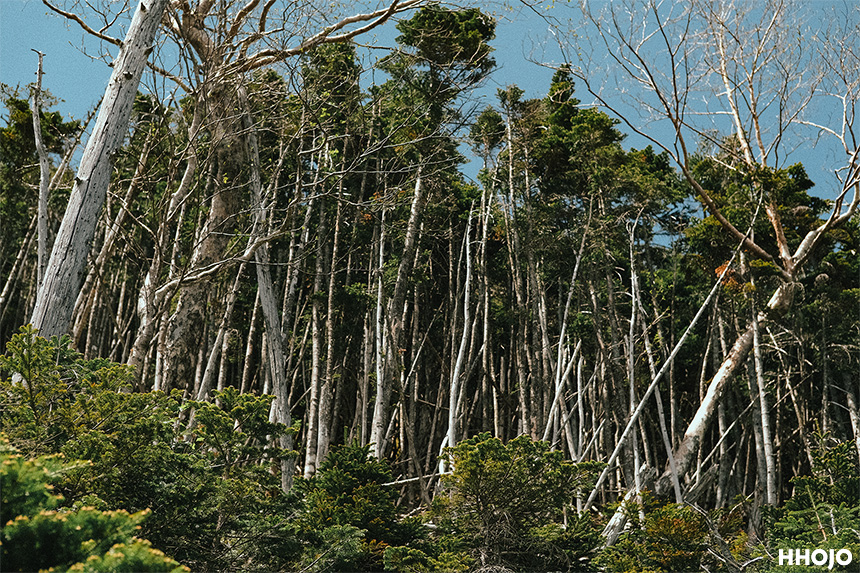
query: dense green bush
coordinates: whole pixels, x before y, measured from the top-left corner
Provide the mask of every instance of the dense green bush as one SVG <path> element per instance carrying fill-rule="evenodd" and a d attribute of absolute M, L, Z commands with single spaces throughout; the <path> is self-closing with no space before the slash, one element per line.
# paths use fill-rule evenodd
<path fill-rule="evenodd" d="M 447 458 L 453 467 L 452 473 L 443 477 L 444 491 L 436 496 L 434 512 L 441 529 L 461 539 L 480 567 L 511 567 L 517 570 L 557 570 L 564 571 L 588 569 L 590 557 L 599 543 L 599 536 L 589 513 L 577 516 L 571 507 L 576 497 L 595 479 L 600 464 L 588 463 L 575 464 L 564 458 L 562 452 L 551 450 L 548 443 L 521 436 L 505 444 L 485 433 L 460 443 L 447 451 Z M 568 524 L 563 526 L 566 514 Z"/>
<path fill-rule="evenodd" d="M 72 571 L 159 572 L 180 572 L 189 570 L 152 547 L 149 542 L 137 538 L 140 526 L 151 512 L 147 510 L 131 514 L 123 510 L 103 511 L 90 507 L 71 508 L 61 507 L 62 497 L 53 493 L 53 483 L 74 466 L 63 462 L 61 456 L 44 456 L 28 459 L 5 443 L 0 448 L 0 490 L 2 494 L 0 539 L 2 543 L 2 565 L 4 571 L 35 571 L 53 568 Z"/>
<path fill-rule="evenodd" d="M 596 561 L 608 571 L 620 573 L 643 573 L 700 571 L 710 542 L 704 515 L 688 506 L 672 503 L 664 503 L 651 497 L 647 492 L 642 492 L 641 503 L 628 501 L 623 508 L 630 525 L 619 537 L 614 545 L 604 548 Z"/>
<path fill-rule="evenodd" d="M 386 463 L 372 457 L 368 446 L 354 443 L 333 448 L 321 464 L 316 474 L 309 479 L 297 479 L 295 489 L 303 498 L 296 522 L 300 530 L 311 546 L 304 560 L 314 563 L 313 570 L 381 570 L 384 565 L 386 549 L 421 540 L 421 527 L 417 520 L 399 520 L 395 505 L 395 493 L 392 487 L 383 485 L 393 480 L 390 469 Z"/>
<path fill-rule="evenodd" d="M 92 507 L 99 511 L 120 508 L 134 514 L 151 509 L 151 515 L 141 523 L 140 534 L 160 549 L 196 571 L 269 570 L 282 568 L 301 553 L 301 544 L 290 522 L 296 499 L 281 492 L 278 467 L 281 457 L 294 454 L 271 447 L 271 437 L 292 429 L 267 422 L 272 396 L 243 395 L 232 389 L 217 394 L 215 403 L 182 402 L 180 394 L 128 392 L 129 369 L 103 360 L 88 361 L 69 349 L 67 339 L 44 340 L 26 326 L 7 344 L 7 354 L 0 358 L 0 367 L 7 375 L 22 374 L 22 383 L 0 379 L 0 431 L 26 455 L 61 454 L 68 460 L 82 460 L 60 474 L 55 485 L 65 508 Z M 187 429 L 192 409 L 195 423 Z"/>

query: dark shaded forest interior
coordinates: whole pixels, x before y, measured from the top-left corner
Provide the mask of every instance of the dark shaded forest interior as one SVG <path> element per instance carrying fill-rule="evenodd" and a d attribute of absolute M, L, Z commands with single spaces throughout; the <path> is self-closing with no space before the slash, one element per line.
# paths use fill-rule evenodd
<path fill-rule="evenodd" d="M 860 152 L 854 132 L 860 87 L 860 11 L 853 5 L 812 35 L 810 12 L 788 2 L 621 2 L 559 6 L 546 10 L 550 26 L 575 11 L 581 30 L 555 29 L 570 61 L 558 64 L 542 98 L 529 99 L 516 84 L 498 90 L 492 106 L 477 106 L 475 94 L 493 75 L 496 21 L 489 10 L 410 0 L 362 6 L 250 0 L 146 0 L 128 3 L 44 2 L 103 41 L 115 68 L 100 109 L 87 118 L 63 118 L 39 82 L 27 87 L 4 86 L 0 152 L 0 453 L 2 570 L 149 571 L 858 571 L 860 567 Z M 830 181 L 814 182 L 794 151 L 827 138 L 842 155 Z M 397 27 L 396 45 L 366 69 L 364 37 L 377 26 Z M 466 153 L 482 165 L 476 181 L 465 175 Z M 646 142 L 641 150 L 625 145 L 626 133 Z"/>

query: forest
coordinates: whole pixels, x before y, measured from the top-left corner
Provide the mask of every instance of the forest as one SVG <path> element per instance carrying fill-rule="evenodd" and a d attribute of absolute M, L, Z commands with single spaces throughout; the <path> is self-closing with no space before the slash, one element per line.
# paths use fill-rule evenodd
<path fill-rule="evenodd" d="M 490 573 L 537 571 L 860 571 L 860 144 L 860 7 L 847 2 L 823 17 L 811 3 L 625 0 L 518 4 L 539 11 L 565 57 L 534 99 L 516 84 L 493 90 L 491 104 L 477 98 L 501 64 L 493 56 L 503 4 L 454 5 L 422 0 L 346 3 L 269 0 L 42 0 L 47 10 L 100 42 L 113 74 L 99 106 L 85 117 L 64 117 L 40 79 L 27 86 L 1 85 L 0 152 L 0 565 L 4 571 L 475 571 Z M 396 40 L 376 50 L 369 37 L 383 28 Z"/>

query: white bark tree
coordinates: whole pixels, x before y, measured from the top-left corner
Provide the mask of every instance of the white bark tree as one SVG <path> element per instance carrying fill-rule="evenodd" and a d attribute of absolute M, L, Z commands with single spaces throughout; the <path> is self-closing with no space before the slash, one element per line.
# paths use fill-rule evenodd
<path fill-rule="evenodd" d="M 47 208 L 50 178 L 50 162 L 42 138 L 41 117 L 41 102 L 44 53 L 35 51 L 38 55 L 37 81 L 33 91 L 31 102 L 35 146 L 39 160 L 40 172 L 40 178 L 38 204 L 37 245 L 37 270 L 38 284 L 41 284 L 46 264 L 47 238 Z"/>
<path fill-rule="evenodd" d="M 113 64 L 113 71 L 91 136 L 84 150 L 70 199 L 45 270 L 30 322 L 46 337 L 64 334 L 68 330 L 76 299 L 84 277 L 87 259 L 110 181 L 112 157 L 121 144 L 126 132 L 133 101 L 168 0 L 142 0 L 139 4 L 117 57 Z"/>

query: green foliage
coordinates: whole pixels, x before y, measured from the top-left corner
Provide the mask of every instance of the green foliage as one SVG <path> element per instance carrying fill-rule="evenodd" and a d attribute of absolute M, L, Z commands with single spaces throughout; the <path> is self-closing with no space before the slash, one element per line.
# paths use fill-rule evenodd
<path fill-rule="evenodd" d="M 623 507 L 631 527 L 621 534 L 616 544 L 604 549 L 596 561 L 608 571 L 630 573 L 700 571 L 708 542 L 708 531 L 702 514 L 687 506 L 672 503 L 662 504 L 643 494 L 642 507 L 637 503 L 628 503 Z M 644 520 L 640 518 L 640 509 L 644 514 Z"/>
<path fill-rule="evenodd" d="M 51 492 L 54 488 L 51 482 L 55 480 L 64 466 L 60 456 L 45 456 L 36 460 L 28 459 L 9 446 L 5 437 L 3 443 L 0 447 L 0 455 L 2 459 L 0 466 L 3 487 L 0 487 L 0 524 L 4 524 L 19 516 L 34 515 L 42 509 L 49 510 L 56 507 L 62 498 Z"/>
<path fill-rule="evenodd" d="M 782 169 L 776 169 L 760 166 L 750 169 L 742 165 L 739 159 L 739 151 L 728 151 L 735 142 L 731 137 L 723 141 L 723 150 L 714 157 L 698 157 L 692 170 L 697 179 L 716 203 L 725 217 L 737 228 L 743 232 L 750 226 L 761 193 L 763 203 L 754 228 L 756 242 L 770 254 L 775 256 L 779 253 L 772 225 L 764 214 L 768 205 L 779 216 L 788 245 L 791 250 L 795 249 L 806 234 L 821 224 L 819 216 L 827 210 L 827 202 L 809 193 L 814 185 L 801 164 L 795 164 Z M 686 232 L 691 248 L 695 251 L 709 256 L 716 266 L 727 259 L 737 243 L 710 214 L 696 224 L 689 227 Z"/>
<path fill-rule="evenodd" d="M 190 570 L 180 565 L 174 561 L 166 559 L 163 552 L 153 548 L 148 541 L 135 539 L 128 543 L 119 543 L 110 548 L 104 555 L 92 555 L 84 562 L 73 565 L 68 569 L 68 573 L 131 573 L 156 572 L 177 573 Z"/>
<path fill-rule="evenodd" d="M 819 434 L 817 438 L 818 444 L 813 453 L 814 464 L 811 475 L 794 477 L 791 481 L 794 487 L 793 493 L 783 506 L 775 510 L 767 516 L 768 528 L 768 544 L 771 554 L 776 555 L 780 549 L 814 549 L 833 550 L 848 549 L 855 557 L 860 556 L 860 538 L 857 533 L 860 529 L 860 466 L 854 444 L 850 442 L 832 443 L 827 435 Z M 772 564 L 774 571 L 826 571 L 828 567 L 804 566 L 780 566 L 775 559 Z M 848 566 L 835 565 L 834 570 L 856 570 L 856 561 Z"/>
<path fill-rule="evenodd" d="M 269 395 L 259 396 L 248 394 L 241 394 L 236 388 L 228 387 L 221 391 L 215 392 L 215 402 L 189 402 L 184 407 L 194 409 L 196 425 L 193 431 L 193 436 L 196 443 L 210 452 L 222 468 L 222 475 L 227 476 L 235 472 L 237 468 L 245 470 L 249 460 L 269 460 L 270 464 L 278 461 L 285 456 L 295 455 L 295 452 L 283 451 L 274 447 L 263 438 L 268 437 L 277 437 L 291 431 L 282 424 L 269 422 L 269 413 L 274 396 Z"/>
<path fill-rule="evenodd" d="M 198 570 L 224 570 L 237 560 L 248 564 L 245 569 L 277 570 L 301 551 L 289 521 L 293 500 L 281 492 L 278 463 L 283 456 L 295 455 L 272 446 L 271 439 L 291 430 L 267 421 L 272 396 L 241 395 L 232 388 L 216 394 L 216 403 L 192 403 L 182 410 L 180 393 L 133 393 L 126 391 L 129 369 L 103 360 L 87 361 L 68 349 L 65 339 L 43 340 L 28 326 L 12 338 L 0 365 L 9 373 L 24 371 L 26 385 L 3 380 L 0 426 L 13 444 L 30 454 L 61 453 L 66 459 L 84 461 L 65 467 L 55 484 L 65 499 L 58 510 L 66 511 L 70 508 L 125 509 L 134 515 L 151 508 L 152 513 L 141 525 L 141 533 L 156 547 Z M 190 406 L 196 408 L 194 429 L 186 436 L 185 429 Z M 140 553 L 140 547 L 131 544 L 121 551 L 133 555 Z"/>
<path fill-rule="evenodd" d="M 495 20 L 477 9 L 451 10 L 435 6 L 427 6 L 416 12 L 412 18 L 399 22 L 398 50 L 381 60 L 377 66 L 392 78 L 371 90 L 381 113 L 383 135 L 394 143 L 397 154 L 410 162 L 424 162 L 433 157 L 446 164 L 454 165 L 460 158 L 448 127 L 461 119 L 453 103 L 462 92 L 472 87 L 494 67 L 489 41 L 494 38 Z M 412 116 L 409 122 L 403 123 L 404 112 Z"/>
<path fill-rule="evenodd" d="M 315 543 L 307 548 L 299 563 L 299 568 L 303 571 L 321 572 L 338 571 L 362 571 L 368 558 L 369 548 L 365 540 L 364 531 L 351 525 L 334 525 L 315 532 Z"/>
<path fill-rule="evenodd" d="M 548 443 L 520 436 L 505 444 L 486 433 L 460 443 L 447 451 L 446 456 L 453 466 L 452 474 L 442 477 L 446 491 L 436 497 L 434 511 L 444 527 L 462 538 L 484 566 L 503 565 L 529 569 L 553 569 L 572 570 L 586 565 L 588 556 L 598 544 L 598 536 L 588 514 L 574 518 L 567 528 L 561 528 L 559 524 L 576 496 L 595 479 L 600 464 L 592 463 L 575 464 L 565 459 L 560 451 L 551 451 Z"/>
<path fill-rule="evenodd" d="M 433 570 L 433 566 L 429 557 L 423 552 L 417 549 L 406 547 L 387 547 L 384 553 L 384 567 L 386 571 L 406 572 L 425 573 Z"/>
<path fill-rule="evenodd" d="M 499 113 L 489 105 L 477 118 L 471 128 L 469 137 L 476 151 L 483 157 L 487 157 L 493 149 L 497 148 L 501 143 L 505 135 L 505 128 L 503 119 Z"/>
<path fill-rule="evenodd" d="M 296 479 L 295 489 L 304 497 L 297 521 L 299 529 L 312 543 L 314 554 L 327 555 L 327 559 L 338 558 L 343 566 L 349 564 L 349 568 L 372 568 L 381 565 L 385 548 L 407 543 L 419 536 L 418 525 L 415 521 L 400 521 L 396 515 L 395 494 L 391 487 L 383 485 L 393 479 L 386 463 L 370 456 L 369 446 L 361 446 L 354 443 L 333 448 L 320 466 L 316 474 L 309 479 Z M 338 539 L 342 549 L 335 549 L 331 539 Z M 353 550 L 356 542 L 360 547 L 361 559 Z M 356 532 L 361 532 L 360 543 L 356 541 Z"/>
<path fill-rule="evenodd" d="M 110 363 L 101 359 L 87 361 L 70 349 L 68 337 L 53 337 L 50 341 L 38 336 L 33 326 L 25 325 L 8 341 L 6 354 L 0 357 L 0 372 L 21 375 L 21 384 L 12 383 L 12 379 L 0 379 L 0 428 L 15 445 L 25 446 L 28 452 L 43 453 L 60 451 L 61 446 L 89 427 L 103 426 L 114 418 L 112 409 L 92 400 L 94 396 L 104 391 L 119 392 L 128 388 L 131 374 L 127 367 Z"/>
<path fill-rule="evenodd" d="M 486 74 L 494 67 L 495 63 L 489 55 L 492 49 L 487 43 L 495 37 L 495 21 L 489 16 L 474 8 L 457 10 L 451 10 L 431 5 L 421 9 L 410 20 L 399 23 L 396 28 L 402 33 L 397 39 L 399 43 L 415 48 L 420 58 L 434 66 L 449 68 L 455 66 L 468 66 L 475 79 Z"/>
<path fill-rule="evenodd" d="M 150 543 L 134 538 L 150 511 L 143 511 L 132 514 L 122 510 L 102 511 L 91 507 L 54 509 L 62 502 L 62 497 L 52 493 L 52 485 L 69 466 L 56 456 L 45 456 L 28 459 L 9 446 L 3 446 L 0 456 L 0 490 L 2 494 L 2 562 L 5 571 L 36 571 L 55 567 L 78 571 L 105 571 L 176 572 L 188 570 L 160 552 L 151 548 Z"/>

